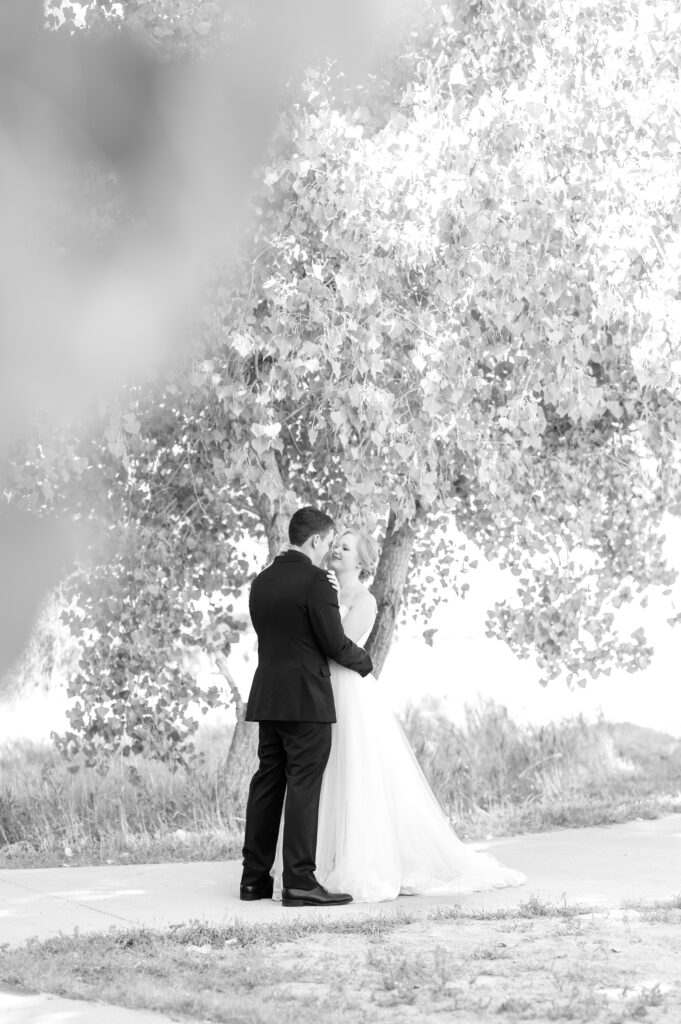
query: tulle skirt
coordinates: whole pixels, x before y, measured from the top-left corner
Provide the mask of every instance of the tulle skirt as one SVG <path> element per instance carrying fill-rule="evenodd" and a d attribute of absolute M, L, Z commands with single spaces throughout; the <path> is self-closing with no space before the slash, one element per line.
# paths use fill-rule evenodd
<path fill-rule="evenodd" d="M 503 865 L 490 855 L 477 851 L 459 839 L 434 796 L 390 704 L 387 685 L 371 675 L 362 679 L 357 673 L 331 662 L 331 675 L 338 722 L 332 727 L 332 746 L 321 789 L 315 874 L 319 882 L 331 891 L 349 892 L 357 902 L 372 902 L 395 899 L 400 894 L 459 894 L 522 884 L 527 880 L 523 874 Z M 273 872 L 275 883 L 275 900 L 281 893 L 281 835 Z"/>

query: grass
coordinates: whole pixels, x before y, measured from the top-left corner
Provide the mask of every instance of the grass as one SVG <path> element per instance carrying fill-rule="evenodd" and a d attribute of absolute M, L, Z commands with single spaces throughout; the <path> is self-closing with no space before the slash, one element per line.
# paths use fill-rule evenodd
<path fill-rule="evenodd" d="M 434 707 L 411 708 L 403 718 L 404 729 L 436 794 L 461 838 L 473 840 L 522 832 L 620 822 L 637 818 L 651 818 L 681 810 L 681 741 L 646 729 L 604 722 L 588 723 L 582 717 L 547 726 L 523 728 L 511 720 L 505 708 L 487 702 L 469 710 L 464 728 L 457 727 Z M 88 768 L 72 774 L 51 745 L 22 742 L 0 748 L 0 867 L 35 867 L 65 864 L 162 862 L 176 860 L 222 860 L 240 857 L 243 821 L 234 808 L 226 769 L 230 729 L 203 730 L 197 744 L 202 758 L 189 770 L 171 771 L 163 765 L 136 758 L 136 785 L 131 780 L 128 761 L 113 762 L 105 777 Z"/>
<path fill-rule="evenodd" d="M 499 835 L 613 823 L 681 811 L 681 740 L 644 728 L 601 720 L 593 724 L 581 717 L 541 726 L 520 726 L 510 718 L 506 709 L 490 701 L 467 709 L 465 726 L 461 729 L 435 708 L 410 708 L 404 719 L 405 731 L 437 797 L 455 823 L 462 838 L 480 839 Z"/>
<path fill-rule="evenodd" d="M 228 796 L 230 789 L 225 770 L 231 732 L 223 729 L 203 732 L 198 759 L 191 770 L 171 771 L 167 766 L 138 757 L 113 762 L 105 777 L 86 767 L 73 774 L 52 745 L 30 742 L 10 743 L 0 750 L 0 867 L 38 867 L 64 864 L 133 863 L 230 859 L 241 855 L 243 820 L 230 812 Z M 136 784 L 132 783 L 129 765 L 137 767 Z"/>
<path fill-rule="evenodd" d="M 212 926 L 197 922 L 162 930 L 144 928 L 56 938 L 0 950 L 0 979 L 4 984 L 130 1007 L 160 1010 L 185 1019 L 233 1024 L 317 1024 L 318 1020 L 347 1024 L 455 1019 L 505 1022 L 582 1020 L 619 1024 L 632 1020 L 678 1019 L 681 1002 L 677 965 L 681 947 L 679 928 L 681 897 L 665 903 L 643 904 L 614 920 L 597 908 L 529 900 L 513 908 L 490 911 L 449 906 L 427 914 L 369 915 L 335 920 L 302 916 L 275 924 Z"/>

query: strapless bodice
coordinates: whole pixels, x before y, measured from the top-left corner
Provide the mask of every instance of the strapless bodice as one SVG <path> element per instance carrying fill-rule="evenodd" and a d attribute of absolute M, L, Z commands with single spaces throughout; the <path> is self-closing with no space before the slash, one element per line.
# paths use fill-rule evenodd
<path fill-rule="evenodd" d="M 371 628 L 365 634 L 356 641 L 358 646 L 363 647 L 368 639 L 371 632 Z M 349 610 L 349 606 L 341 604 L 339 606 L 342 621 L 344 620 Z"/>

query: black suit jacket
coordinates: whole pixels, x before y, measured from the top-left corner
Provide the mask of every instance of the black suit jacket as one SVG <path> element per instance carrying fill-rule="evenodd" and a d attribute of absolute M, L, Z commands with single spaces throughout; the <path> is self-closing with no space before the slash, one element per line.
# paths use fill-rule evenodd
<path fill-rule="evenodd" d="M 257 576 L 251 585 L 249 607 L 251 618 L 258 637 L 258 662 L 247 706 L 246 721 L 296 721 L 330 723 L 336 721 L 328 658 L 364 676 L 373 668 L 369 655 L 345 636 L 341 621 L 337 594 L 326 577 L 325 571 L 317 567 L 302 552 L 286 551 Z"/>

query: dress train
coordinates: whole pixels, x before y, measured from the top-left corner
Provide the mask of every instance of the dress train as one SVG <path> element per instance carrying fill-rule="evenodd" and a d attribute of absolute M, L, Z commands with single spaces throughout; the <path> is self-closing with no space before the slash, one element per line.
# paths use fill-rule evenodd
<path fill-rule="evenodd" d="M 328 890 L 349 892 L 357 902 L 372 902 L 395 899 L 400 894 L 460 894 L 522 884 L 527 880 L 522 873 L 503 865 L 489 854 L 477 851 L 459 839 L 429 786 L 396 715 L 392 712 L 387 684 L 371 675 L 363 678 L 357 673 L 330 661 L 337 720 L 332 727 L 332 748 L 321 788 L 316 860 L 316 878 Z M 281 829 L 274 869 L 275 898 L 281 898 Z"/>

